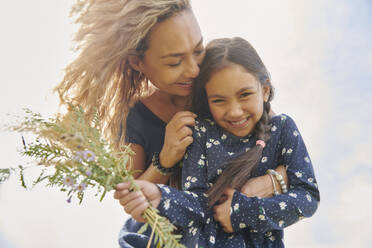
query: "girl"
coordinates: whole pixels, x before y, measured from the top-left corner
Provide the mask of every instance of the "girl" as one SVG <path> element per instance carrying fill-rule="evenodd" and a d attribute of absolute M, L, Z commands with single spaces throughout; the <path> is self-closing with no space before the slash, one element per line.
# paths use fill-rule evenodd
<path fill-rule="evenodd" d="M 92 113 L 97 109 L 104 128 L 106 138 L 119 149 L 122 144 L 128 143 L 136 154 L 133 158 L 132 170 L 141 171 L 135 175 L 137 178 L 155 183 L 168 183 L 171 174 L 160 170 L 152 162 L 154 155 L 168 171 L 175 166 L 184 155 L 186 148 L 193 140 L 191 127 L 195 124 L 195 114 L 187 110 L 186 102 L 194 79 L 199 73 L 199 68 L 204 56 L 203 37 L 188 0 L 83 0 L 77 2 L 72 11 L 77 17 L 76 22 L 80 27 L 75 38 L 79 55 L 66 69 L 64 79 L 56 88 L 62 102 L 70 101 L 82 105 L 88 113 Z M 129 219 L 120 235 L 120 243 L 122 247 L 141 247 L 146 245 L 146 237 L 136 234 L 141 224 Z M 265 196 L 273 194 L 270 178 L 266 175 L 250 181 L 242 190 L 247 194 Z M 277 170 L 285 176 L 285 171 L 281 165 Z M 127 244 L 130 238 L 132 244 Z"/>
<path fill-rule="evenodd" d="M 273 96 L 273 89 L 268 72 L 255 50 L 248 42 L 240 38 L 214 40 L 207 46 L 205 59 L 201 67 L 201 72 L 193 88 L 193 109 L 199 116 L 193 131 L 194 142 L 189 146 L 183 161 L 182 184 L 184 192 L 164 185 L 156 185 L 148 182 L 138 181 L 142 188 L 142 192 L 152 205 L 158 208 L 161 213 L 181 228 L 183 237 L 182 241 L 188 247 L 283 247 L 283 228 L 290 225 L 303 218 L 312 216 L 316 210 L 319 200 L 319 194 L 311 162 L 302 138 L 293 120 L 287 115 L 270 116 L 270 102 Z M 262 176 L 268 172 L 275 174 L 272 170 L 278 163 L 286 166 L 290 187 L 286 193 L 269 198 L 248 197 L 236 190 L 242 185 L 239 181 L 244 180 L 239 173 L 247 168 L 253 176 Z M 119 184 L 121 202 L 127 212 L 139 216 L 148 203 L 141 194 L 128 192 L 128 183 Z M 225 198 L 212 208 L 208 204 L 212 205 L 216 200 L 211 198 L 213 194 L 218 195 L 222 192 Z M 237 185 L 236 189 L 227 187 Z"/>

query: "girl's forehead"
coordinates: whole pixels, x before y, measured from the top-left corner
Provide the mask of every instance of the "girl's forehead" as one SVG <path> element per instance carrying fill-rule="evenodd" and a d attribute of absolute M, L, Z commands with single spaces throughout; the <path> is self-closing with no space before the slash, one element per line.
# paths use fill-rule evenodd
<path fill-rule="evenodd" d="M 208 94 L 217 93 L 222 95 L 230 93 L 235 93 L 243 89 L 256 89 L 259 87 L 259 83 L 256 79 L 254 75 L 250 73 L 241 65 L 235 64 L 227 66 L 216 71 L 211 74 L 211 76 L 206 84 L 206 90 Z"/>
<path fill-rule="evenodd" d="M 149 47 L 148 51 L 161 57 L 170 54 L 179 54 L 187 52 L 192 50 L 202 41 L 202 37 L 199 25 L 192 11 L 188 10 L 185 10 L 159 23 L 154 27 L 149 36 Z"/>

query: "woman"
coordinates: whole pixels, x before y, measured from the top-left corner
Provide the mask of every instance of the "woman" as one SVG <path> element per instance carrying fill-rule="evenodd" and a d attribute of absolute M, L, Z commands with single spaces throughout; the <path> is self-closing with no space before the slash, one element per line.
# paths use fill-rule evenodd
<path fill-rule="evenodd" d="M 56 87 L 62 102 L 72 101 L 83 106 L 90 115 L 97 109 L 104 128 L 105 136 L 120 149 L 120 145 L 128 143 L 136 154 L 133 158 L 132 169 L 141 171 L 135 174 L 136 178 L 156 183 L 168 183 L 171 173 L 183 156 L 188 145 L 192 143 L 192 132 L 190 126 L 194 126 L 196 115 L 187 110 L 187 99 L 190 94 L 193 80 L 199 74 L 199 68 L 204 56 L 203 37 L 188 0 L 126 0 L 122 1 L 110 0 L 84 0 L 76 3 L 72 11 L 77 17 L 76 21 L 80 26 L 75 38 L 79 55 L 67 68 L 63 81 Z M 119 241 L 122 247 L 142 247 L 144 243 L 138 243 L 148 238 L 136 234 L 140 224 L 130 219 L 121 233 Z M 249 181 L 241 190 L 248 195 L 269 196 L 273 194 L 273 186 L 269 175 Z M 281 166 L 277 168 L 285 177 L 285 169 Z"/>

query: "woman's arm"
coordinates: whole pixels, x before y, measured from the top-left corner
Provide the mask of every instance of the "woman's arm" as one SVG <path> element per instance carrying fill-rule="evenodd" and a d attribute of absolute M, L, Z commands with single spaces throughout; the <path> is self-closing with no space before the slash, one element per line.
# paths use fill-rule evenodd
<path fill-rule="evenodd" d="M 274 188 L 270 176 L 266 174 L 266 175 L 261 176 L 249 179 L 241 189 L 241 193 L 242 193 L 248 197 L 259 197 L 263 198 L 270 197 L 274 196 Z M 279 165 L 275 170 L 282 176 L 284 180 L 287 185 L 287 189 L 289 187 L 288 183 L 288 179 L 285 167 L 283 165 Z M 277 190 L 281 193 L 282 193 L 280 183 L 276 180 L 274 180 L 275 185 Z"/>

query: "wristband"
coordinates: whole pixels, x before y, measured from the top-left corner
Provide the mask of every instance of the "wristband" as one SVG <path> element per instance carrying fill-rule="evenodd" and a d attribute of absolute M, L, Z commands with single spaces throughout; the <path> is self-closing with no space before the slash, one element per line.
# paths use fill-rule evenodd
<path fill-rule="evenodd" d="M 277 190 L 276 185 L 274 180 L 275 180 L 272 174 L 267 174 L 270 176 L 273 186 L 274 195 L 280 195 L 280 194 Z"/>
<path fill-rule="evenodd" d="M 285 182 L 283 178 L 279 173 L 272 169 L 268 169 L 267 172 L 269 174 L 275 176 L 276 179 L 279 183 L 281 187 L 281 189 L 283 193 L 287 193 L 287 187 Z"/>
<path fill-rule="evenodd" d="M 166 168 L 161 165 L 160 162 L 159 157 L 159 153 L 155 152 L 157 153 L 154 153 L 152 159 L 152 163 L 156 170 L 161 174 L 165 176 L 170 175 L 174 173 L 175 169 L 176 166 L 170 168 Z"/>

